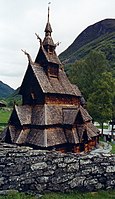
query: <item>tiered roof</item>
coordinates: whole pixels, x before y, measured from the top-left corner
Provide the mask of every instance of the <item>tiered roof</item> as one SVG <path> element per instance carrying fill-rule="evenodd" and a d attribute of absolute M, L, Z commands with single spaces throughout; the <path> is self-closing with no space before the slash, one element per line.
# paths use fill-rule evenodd
<path fill-rule="evenodd" d="M 32 125 L 42 125 L 40 126 L 59 124 L 66 124 L 71 125 L 75 123 L 78 114 L 79 112 L 83 120 L 83 122 L 86 122 L 91 121 L 91 117 L 88 113 L 86 109 L 85 109 L 81 106 L 71 106 L 67 107 L 66 105 L 49 105 L 45 104 L 43 105 L 37 105 L 32 107 L 32 106 L 27 105 L 17 106 L 15 105 L 14 111 L 15 111 L 17 115 L 21 125 L 31 124 Z M 90 128 L 89 125 L 88 128 Z"/>
<path fill-rule="evenodd" d="M 97 128 L 90 122 L 91 118 L 87 111 L 81 106 L 79 107 L 73 107 L 73 106 L 68 108 L 63 106 L 56 106 L 48 105 L 44 104 L 46 105 L 36 106 L 32 107 L 27 105 L 19 106 L 15 106 L 15 107 L 10 120 L 11 125 L 9 129 L 11 137 L 12 142 L 19 144 L 21 144 L 25 143 L 37 146 L 44 147 L 52 146 L 60 144 L 69 143 L 73 144 L 72 143 L 76 144 L 80 143 L 85 129 L 87 130 L 88 139 L 90 139 L 93 137 L 97 136 L 97 132 L 98 132 Z M 77 125 L 77 129 L 75 128 L 74 127 L 72 131 L 72 126 L 76 123 L 76 119 L 79 113 L 80 113 L 82 118 L 84 122 L 88 122 L 88 124 L 86 125 Z M 21 127 L 18 131 L 12 124 L 12 119 L 14 112 L 18 116 L 14 118 L 16 118 L 15 122 L 16 124 L 18 119 L 20 123 L 20 126 L 25 126 L 25 128 L 21 130 Z M 64 131 L 64 125 L 69 125 L 67 129 L 66 127 Z"/>

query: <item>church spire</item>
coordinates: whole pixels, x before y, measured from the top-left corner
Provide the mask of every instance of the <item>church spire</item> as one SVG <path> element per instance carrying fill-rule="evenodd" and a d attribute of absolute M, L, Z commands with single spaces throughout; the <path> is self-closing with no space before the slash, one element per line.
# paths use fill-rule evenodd
<path fill-rule="evenodd" d="M 46 26 L 45 30 L 46 36 L 50 35 L 51 36 L 52 29 L 49 21 L 50 9 L 49 5 L 48 8 L 48 17 Z"/>
<path fill-rule="evenodd" d="M 50 7 L 48 5 L 48 23 L 49 21 L 49 17 Z"/>
<path fill-rule="evenodd" d="M 48 48 L 49 50 L 51 45 L 53 48 L 52 50 L 54 50 L 56 46 L 55 45 L 51 36 L 52 30 L 49 20 L 50 12 L 50 8 L 48 5 L 48 14 L 47 23 L 45 29 L 45 37 L 43 41 L 43 45 L 48 52 Z"/>

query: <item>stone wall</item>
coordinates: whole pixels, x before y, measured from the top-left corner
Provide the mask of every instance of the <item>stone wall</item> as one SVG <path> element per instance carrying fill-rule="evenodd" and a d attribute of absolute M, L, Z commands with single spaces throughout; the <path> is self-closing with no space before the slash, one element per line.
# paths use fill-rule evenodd
<path fill-rule="evenodd" d="M 33 150 L 27 147 L 18 147 L 10 145 L 2 145 L 1 143 L 0 148 L 0 190 L 5 190 L 14 189 L 19 191 L 28 192 L 40 193 L 48 191 L 61 191 L 63 192 L 72 190 L 93 191 L 100 189 L 106 189 L 111 188 L 111 189 L 115 187 L 115 155 L 84 155 L 82 156 L 74 154 L 64 154 L 55 152 L 47 151 Z"/>

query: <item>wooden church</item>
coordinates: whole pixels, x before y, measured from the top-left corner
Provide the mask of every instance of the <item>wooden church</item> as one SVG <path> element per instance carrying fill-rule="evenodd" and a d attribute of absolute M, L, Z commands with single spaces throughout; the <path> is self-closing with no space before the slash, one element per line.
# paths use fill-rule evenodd
<path fill-rule="evenodd" d="M 56 150 L 64 152 L 73 152 L 78 153 L 83 151 L 87 152 L 93 148 L 98 144 L 99 132 L 97 128 L 93 125 L 91 116 L 88 114 L 87 110 L 83 108 L 81 101 L 82 96 L 80 91 L 76 85 L 71 84 L 66 75 L 63 68 L 61 63 L 55 51 L 57 44 L 55 44 L 51 36 L 52 30 L 49 20 L 49 7 L 48 10 L 48 20 L 45 29 L 45 36 L 42 42 L 37 34 L 37 38 L 40 40 L 40 47 L 34 63 L 29 54 L 25 52 L 28 58 L 28 67 L 23 80 L 19 93 L 22 97 L 22 105 L 20 106 L 15 105 L 13 110 L 7 127 L 4 132 L 3 141 L 20 145 L 30 146 L 37 149 L 41 149 Z"/>

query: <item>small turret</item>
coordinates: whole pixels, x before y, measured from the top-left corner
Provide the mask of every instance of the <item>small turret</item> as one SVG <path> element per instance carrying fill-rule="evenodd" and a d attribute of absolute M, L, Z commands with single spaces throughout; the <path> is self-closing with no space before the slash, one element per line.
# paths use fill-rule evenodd
<path fill-rule="evenodd" d="M 56 45 L 55 45 L 51 36 L 52 30 L 49 20 L 49 15 L 50 9 L 48 6 L 48 18 L 47 23 L 45 29 L 45 37 L 43 41 L 43 45 L 46 51 L 51 53 L 52 52 L 55 50 Z"/>

